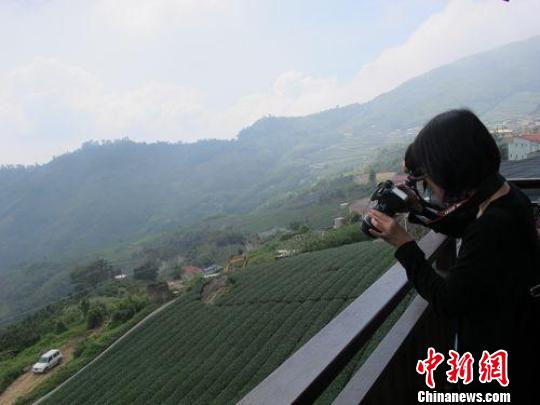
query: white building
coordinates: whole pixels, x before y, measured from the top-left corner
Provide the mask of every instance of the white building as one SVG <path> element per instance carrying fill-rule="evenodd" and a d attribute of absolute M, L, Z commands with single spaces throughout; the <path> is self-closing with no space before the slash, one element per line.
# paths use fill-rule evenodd
<path fill-rule="evenodd" d="M 508 146 L 508 160 L 519 160 L 526 159 L 530 153 L 540 150 L 540 134 L 535 134 L 531 135 L 522 135 L 514 138 L 512 142 Z"/>
<path fill-rule="evenodd" d="M 512 129 L 506 128 L 496 128 L 489 131 L 491 132 L 491 133 L 499 137 L 511 137 L 514 135 L 514 131 Z"/>

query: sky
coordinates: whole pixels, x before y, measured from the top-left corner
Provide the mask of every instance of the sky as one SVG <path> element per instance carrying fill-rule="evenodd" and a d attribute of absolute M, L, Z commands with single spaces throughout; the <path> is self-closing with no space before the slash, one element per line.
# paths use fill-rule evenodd
<path fill-rule="evenodd" d="M 52 157 L 77 149 L 84 141 L 125 138 L 145 142 L 190 142 L 207 138 L 233 139 L 240 130 L 266 115 L 287 116 L 304 115 L 347 104 L 367 101 L 420 74 L 468 55 L 540 34 L 540 1 L 536 0 L 324 0 L 0 0 L 0 164 L 31 164 L 48 162 Z"/>

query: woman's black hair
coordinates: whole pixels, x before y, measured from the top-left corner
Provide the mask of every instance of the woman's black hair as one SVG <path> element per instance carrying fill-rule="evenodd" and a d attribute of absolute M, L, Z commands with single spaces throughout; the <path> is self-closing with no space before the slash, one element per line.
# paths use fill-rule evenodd
<path fill-rule="evenodd" d="M 409 144 L 406 150 L 404 157 L 404 165 L 406 169 L 407 174 L 417 177 L 421 175 L 422 174 L 419 170 L 418 164 L 414 158 L 413 153 L 413 143 Z"/>
<path fill-rule="evenodd" d="M 441 187 L 449 197 L 456 197 L 467 193 L 477 188 L 484 179 L 490 175 L 498 172 L 501 159 L 499 150 L 494 139 L 486 127 L 474 113 L 466 109 L 456 109 L 447 111 L 436 116 L 429 121 L 419 133 L 414 141 L 410 152 L 419 168 L 432 179 L 434 183 Z"/>

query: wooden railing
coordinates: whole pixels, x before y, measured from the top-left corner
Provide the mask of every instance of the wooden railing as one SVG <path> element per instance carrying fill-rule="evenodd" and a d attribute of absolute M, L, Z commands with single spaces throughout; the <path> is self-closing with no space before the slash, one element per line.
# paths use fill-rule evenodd
<path fill-rule="evenodd" d="M 411 288 L 401 264 L 396 263 L 361 295 L 241 400 L 239 404 L 285 404 L 314 402 L 373 335 Z M 452 347 L 453 338 L 450 325 L 433 314 L 426 301 L 417 295 L 379 344 L 336 397 L 333 404 L 390 404 L 409 403 L 423 385 L 423 379 L 414 371 L 417 359 L 424 358 L 428 347 L 433 346 L 444 352 Z M 443 276 L 456 258 L 456 241 L 431 231 L 418 242 L 426 257 L 434 264 L 434 270 Z M 513 183 L 524 189 L 540 189 L 540 179 L 510 179 Z M 445 389 L 444 375 L 436 375 L 441 391 Z"/>

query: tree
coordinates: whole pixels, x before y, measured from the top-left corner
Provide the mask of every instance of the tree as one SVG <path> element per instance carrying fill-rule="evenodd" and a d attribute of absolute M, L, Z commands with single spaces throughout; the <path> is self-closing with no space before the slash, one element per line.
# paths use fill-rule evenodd
<path fill-rule="evenodd" d="M 348 222 L 352 224 L 352 223 L 356 223 L 360 221 L 362 219 L 361 215 L 357 212 L 353 211 L 353 212 L 349 214 Z"/>
<path fill-rule="evenodd" d="M 94 329 L 102 324 L 106 316 L 106 308 L 102 303 L 97 305 L 93 305 L 89 310 L 87 316 L 87 329 Z"/>
<path fill-rule="evenodd" d="M 55 330 L 56 328 L 56 334 L 60 334 L 68 330 L 66 326 L 62 320 L 58 320 L 56 323 Z"/>
<path fill-rule="evenodd" d="M 87 298 L 83 298 L 80 303 L 80 307 L 81 311 L 82 312 L 84 317 L 86 317 L 90 306 L 89 302 Z"/>
<path fill-rule="evenodd" d="M 156 264 L 152 262 L 148 262 L 137 268 L 133 269 L 134 278 L 139 280 L 154 281 L 157 279 L 158 272 L 158 268 Z"/>
<path fill-rule="evenodd" d="M 81 291 L 79 290 L 91 289 L 95 288 L 98 284 L 112 278 L 114 271 L 113 266 L 104 259 L 99 259 L 87 265 L 76 267 L 70 274 L 72 283 L 74 284 L 76 290 Z"/>
<path fill-rule="evenodd" d="M 298 221 L 293 221 L 289 223 L 289 228 L 294 231 L 298 231 L 302 225 L 302 222 Z"/>
<path fill-rule="evenodd" d="M 376 172 L 372 169 L 370 169 L 368 177 L 368 183 L 370 186 L 371 187 L 375 187 L 376 185 Z"/>

